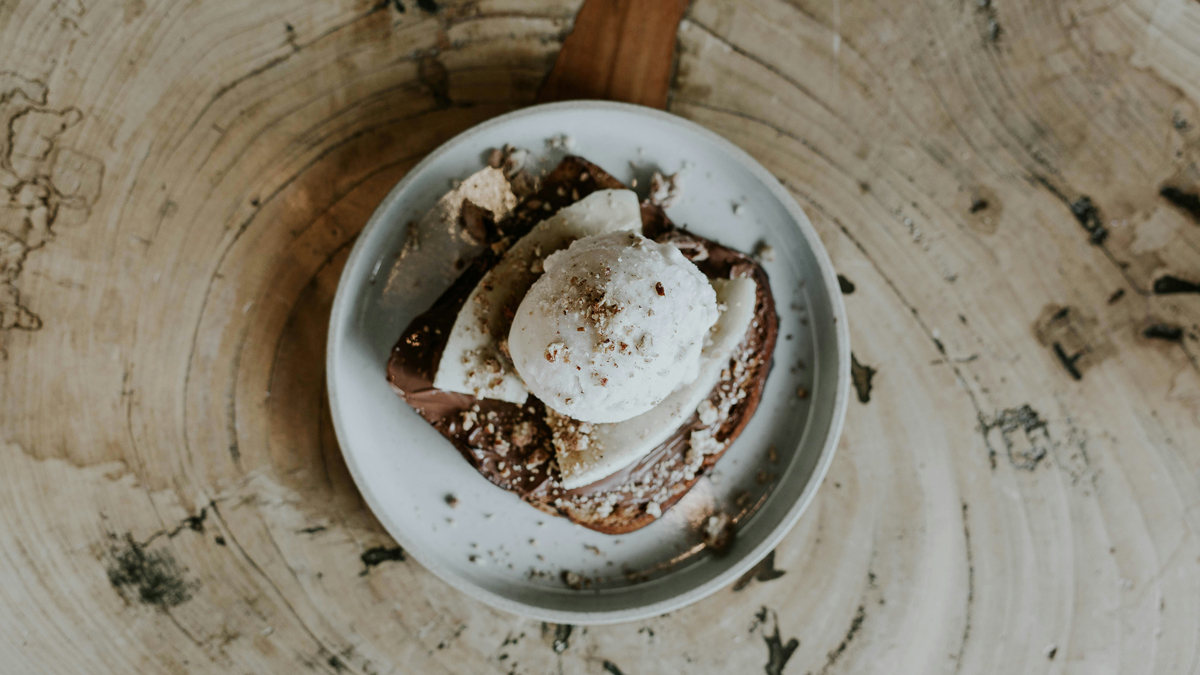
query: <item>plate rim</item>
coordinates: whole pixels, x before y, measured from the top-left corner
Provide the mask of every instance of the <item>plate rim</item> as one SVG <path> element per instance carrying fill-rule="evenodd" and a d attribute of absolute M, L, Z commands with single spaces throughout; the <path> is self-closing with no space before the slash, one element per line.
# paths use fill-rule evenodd
<path fill-rule="evenodd" d="M 830 466 L 842 433 L 849 400 L 850 372 L 850 340 L 844 300 L 830 256 L 806 213 L 778 179 L 743 149 L 721 135 L 693 121 L 662 110 L 628 103 L 596 100 L 577 100 L 528 106 L 478 123 L 445 141 L 413 167 L 383 198 L 359 233 L 342 270 L 330 312 L 325 363 L 327 396 L 339 449 L 358 490 L 370 510 L 401 547 L 434 576 L 468 596 L 500 610 L 536 620 L 579 625 L 613 624 L 653 617 L 691 605 L 728 586 L 765 557 L 789 533 L 812 502 Z M 786 210 L 815 258 L 829 298 L 837 351 L 837 373 L 832 415 L 815 467 L 800 495 L 766 537 L 729 569 L 704 583 L 659 602 L 618 610 L 577 611 L 554 610 L 502 597 L 435 563 L 410 541 L 381 507 L 373 493 L 365 489 L 363 474 L 347 444 L 339 413 L 337 379 L 332 376 L 336 355 L 342 350 L 341 326 L 348 320 L 347 309 L 353 295 L 348 288 L 348 277 L 368 253 L 365 242 L 409 184 L 450 149 L 487 130 L 519 118 L 553 111 L 590 110 L 612 110 L 650 117 L 701 135 L 726 153 L 759 180 Z"/>

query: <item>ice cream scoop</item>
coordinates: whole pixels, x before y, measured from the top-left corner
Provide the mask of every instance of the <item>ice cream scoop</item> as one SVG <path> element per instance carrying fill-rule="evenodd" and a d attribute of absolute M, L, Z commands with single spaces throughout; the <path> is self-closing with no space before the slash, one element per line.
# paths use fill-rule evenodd
<path fill-rule="evenodd" d="M 535 282 L 518 307 L 507 341 L 514 366 L 529 390 L 554 411 L 580 421 L 600 423 L 624 421 L 651 409 L 679 387 L 695 379 L 705 338 L 718 316 L 716 296 L 706 277 L 672 245 L 656 243 L 634 232 L 619 231 L 583 238 L 544 259 L 544 275 Z"/>

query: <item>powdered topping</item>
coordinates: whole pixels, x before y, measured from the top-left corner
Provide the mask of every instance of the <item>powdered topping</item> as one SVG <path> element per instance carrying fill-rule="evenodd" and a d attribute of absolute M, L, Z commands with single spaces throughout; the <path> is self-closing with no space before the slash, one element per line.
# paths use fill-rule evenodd
<path fill-rule="evenodd" d="M 705 336 L 696 379 L 675 391 L 651 410 L 626 421 L 596 424 L 591 437 L 603 441 L 604 452 L 584 452 L 558 459 L 564 487 L 574 488 L 594 482 L 640 460 L 671 435 L 694 413 L 706 427 L 718 423 L 723 419 L 717 402 L 706 400 L 721 380 L 733 378 L 729 363 L 737 347 L 752 326 L 757 285 L 751 279 L 711 280 L 721 312 L 717 322 Z M 653 354 L 654 339 L 646 332 L 632 344 L 623 340 L 609 340 L 618 354 L 627 353 L 637 360 L 639 353 Z M 695 444 L 702 449 L 701 456 L 709 453 L 702 441 Z M 601 387 L 613 386 L 602 379 L 597 382 Z M 696 466 L 698 460 L 694 459 L 687 463 Z M 576 372 L 586 373 L 587 367 Z"/>
<path fill-rule="evenodd" d="M 674 247 L 650 241 L 634 232 L 615 232 L 577 240 L 567 249 L 550 255 L 544 262 L 545 274 L 535 283 L 519 306 L 508 338 L 514 365 L 528 388 L 549 407 L 574 418 L 597 423 L 621 422 L 646 412 L 669 396 L 678 386 L 695 380 L 705 335 L 717 318 L 715 295 L 705 276 Z M 551 345 L 561 344 L 570 355 L 569 360 L 547 358 Z"/>

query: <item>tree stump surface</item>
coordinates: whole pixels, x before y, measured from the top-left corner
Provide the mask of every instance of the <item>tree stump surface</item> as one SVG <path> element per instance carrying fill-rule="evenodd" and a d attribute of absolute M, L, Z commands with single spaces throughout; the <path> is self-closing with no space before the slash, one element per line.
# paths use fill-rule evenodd
<path fill-rule="evenodd" d="M 949 1 L 694 0 L 677 26 L 665 106 L 731 139 L 774 172 L 813 219 L 841 275 L 850 317 L 856 390 L 837 457 L 811 509 L 767 561 L 736 586 L 668 616 L 602 628 L 523 622 L 468 599 L 404 556 L 365 507 L 346 470 L 330 426 L 323 369 L 328 310 L 352 241 L 384 194 L 423 156 L 463 128 L 536 101 L 580 10 L 581 0 L 268 1 L 25 0 L 0 4 L 0 180 L 8 197 L 0 212 L 0 665 L 3 673 L 696 673 L 1192 673 L 1200 671 L 1200 24 L 1196 0 L 955 0 Z"/>

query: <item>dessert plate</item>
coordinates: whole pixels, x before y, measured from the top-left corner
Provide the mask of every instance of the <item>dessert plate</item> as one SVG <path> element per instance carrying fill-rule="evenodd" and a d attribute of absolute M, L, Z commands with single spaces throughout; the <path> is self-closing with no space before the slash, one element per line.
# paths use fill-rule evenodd
<path fill-rule="evenodd" d="M 558 623 L 591 624 L 627 621 L 665 613 L 701 599 L 736 580 L 776 546 L 811 501 L 832 458 L 844 419 L 849 383 L 850 350 L 844 307 L 832 264 L 808 218 L 777 180 L 745 152 L 699 125 L 663 112 L 626 104 L 586 101 L 536 106 L 493 119 L 459 135 L 422 160 L 384 199 L 358 238 L 342 274 L 332 310 L 327 353 L 327 376 L 333 421 L 348 467 L 370 508 L 406 552 L 447 583 L 488 604 L 524 616 Z M 455 237 L 447 232 L 421 232 L 419 248 L 404 251 L 409 227 L 455 183 L 484 167 L 489 151 L 508 144 L 530 150 L 539 166 L 549 170 L 567 153 L 584 156 L 645 195 L 652 172 L 686 172 L 682 198 L 666 212 L 677 225 L 747 253 L 765 242 L 764 263 L 778 307 L 780 335 L 762 402 L 748 426 L 707 478 L 659 520 L 631 534 L 607 536 L 539 511 L 481 477 L 456 450 L 392 391 L 384 376 L 391 348 L 411 319 L 429 306 L 454 280 Z M 717 556 L 701 544 L 700 526 L 715 508 L 738 516 L 735 539 L 726 553 Z"/>

